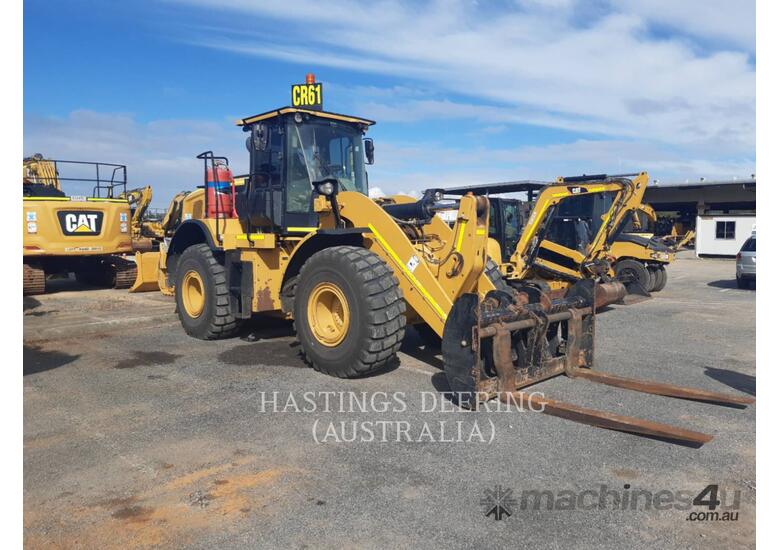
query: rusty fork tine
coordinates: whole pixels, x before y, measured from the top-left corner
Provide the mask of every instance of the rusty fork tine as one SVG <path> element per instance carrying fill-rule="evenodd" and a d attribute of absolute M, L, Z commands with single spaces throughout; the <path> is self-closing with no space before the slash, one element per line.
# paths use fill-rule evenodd
<path fill-rule="evenodd" d="M 554 400 L 520 391 L 514 391 L 511 395 L 516 401 L 534 411 L 571 420 L 577 422 L 603 428 L 669 439 L 701 445 L 710 441 L 714 436 L 707 434 L 675 427 L 667 424 L 590 409 L 567 403 Z"/>
<path fill-rule="evenodd" d="M 645 393 L 654 394 L 678 398 L 721 404 L 736 405 L 749 405 L 755 403 L 755 399 L 751 397 L 737 396 L 668 384 L 623 377 L 606 373 L 580 368 L 574 368 L 566 373 L 575 378 L 581 378 L 595 382 Z"/>

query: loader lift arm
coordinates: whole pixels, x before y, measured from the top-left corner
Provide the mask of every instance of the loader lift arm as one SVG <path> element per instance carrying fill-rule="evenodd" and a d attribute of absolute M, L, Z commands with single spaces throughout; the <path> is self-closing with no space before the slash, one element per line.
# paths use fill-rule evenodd
<path fill-rule="evenodd" d="M 338 194 L 340 216 L 354 227 L 367 227 L 369 236 L 369 249 L 378 254 L 392 268 L 405 290 L 405 297 L 412 310 L 439 335 L 443 333 L 445 321 L 455 299 L 475 286 L 484 269 L 487 234 L 488 204 L 485 198 L 468 195 L 459 200 L 456 229 L 453 233 L 434 213 L 438 210 L 453 209 L 453 204 L 444 205 L 430 204 L 428 215 L 414 210 L 418 202 L 401 200 L 384 208 L 364 195 L 352 192 Z M 444 237 L 443 247 L 434 254 L 425 248 L 425 234 L 440 239 Z M 400 225 L 393 214 L 402 215 L 407 212 L 415 216 L 422 213 L 423 217 L 407 217 Z M 408 238 L 410 233 L 417 236 L 417 240 Z M 424 201 L 420 201 L 420 208 L 425 208 Z"/>

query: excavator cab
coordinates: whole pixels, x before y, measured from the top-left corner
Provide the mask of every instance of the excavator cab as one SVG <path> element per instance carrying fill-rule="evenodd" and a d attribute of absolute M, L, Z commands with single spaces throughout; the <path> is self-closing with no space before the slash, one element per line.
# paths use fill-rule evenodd
<path fill-rule="evenodd" d="M 645 215 L 649 207 L 641 203 L 647 176 L 642 174 L 590 175 L 560 178 L 555 182 L 521 181 L 462 187 L 444 190 L 446 195 L 466 193 L 491 194 L 491 229 L 490 236 L 497 245 L 491 249 L 491 255 L 510 284 L 516 286 L 531 279 L 544 287 L 562 289 L 585 278 L 596 276 L 607 279 L 618 270 L 609 266 L 624 257 L 615 255 L 622 230 L 638 216 Z M 640 265 L 647 273 L 645 278 L 639 281 L 622 273 L 617 278 L 626 283 L 630 296 L 647 297 L 649 289 L 659 289 L 663 283 L 661 276 L 655 281 L 652 277 L 663 270 L 656 266 L 663 258 L 648 257 L 648 268 Z M 526 197 L 520 204 L 524 209 L 519 238 L 509 240 L 502 218 L 509 206 L 505 199 L 494 195 L 525 192 Z M 654 250 L 643 254 L 657 254 L 661 252 Z M 637 265 L 618 263 L 618 267 Z"/>

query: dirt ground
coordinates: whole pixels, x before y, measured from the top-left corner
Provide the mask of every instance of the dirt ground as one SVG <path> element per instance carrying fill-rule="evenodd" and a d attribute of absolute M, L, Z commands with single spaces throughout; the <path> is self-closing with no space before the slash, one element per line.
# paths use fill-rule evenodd
<path fill-rule="evenodd" d="M 361 380 L 336 380 L 309 370 L 301 362 L 289 322 L 257 318 L 237 338 L 215 342 L 194 341 L 180 329 L 172 300 L 155 293 L 131 295 L 121 291 L 81 289 L 71 281 L 55 281 L 50 294 L 24 299 L 24 544 L 30 548 L 241 547 L 332 548 L 410 547 L 424 540 L 429 547 L 676 548 L 749 548 L 755 545 L 755 408 L 738 409 L 664 398 L 557 377 L 534 387 L 550 398 L 712 433 L 715 440 L 699 448 L 595 428 L 533 412 L 467 413 L 427 409 L 446 388 L 440 357 L 424 347 L 410 330 L 397 369 Z M 612 373 L 743 395 L 755 395 L 755 291 L 736 289 L 733 260 L 698 260 L 687 257 L 670 266 L 668 287 L 651 300 L 629 306 L 613 306 L 597 317 L 596 368 Z M 406 410 L 354 412 L 323 407 L 324 393 L 316 393 L 316 411 L 306 412 L 285 406 L 290 395 L 302 409 L 304 392 L 398 393 Z M 664 506 L 659 493 L 685 493 L 688 502 L 710 485 L 719 485 L 720 511 L 730 506 L 729 521 L 691 521 L 689 513 L 707 510 L 706 506 Z M 582 495 L 613 491 L 626 505 L 586 506 L 524 506 L 524 492 Z M 513 492 L 512 514 L 499 521 L 486 515 L 482 503 L 498 485 Z M 374 428 L 374 441 L 327 440 L 323 426 L 348 426 L 366 421 Z M 383 440 L 377 435 L 384 419 L 409 423 L 413 440 Z M 458 438 L 458 420 L 467 433 L 477 424 L 491 441 Z M 416 440 L 424 425 L 430 425 L 437 441 Z M 631 491 L 641 491 L 637 505 L 631 504 Z"/>

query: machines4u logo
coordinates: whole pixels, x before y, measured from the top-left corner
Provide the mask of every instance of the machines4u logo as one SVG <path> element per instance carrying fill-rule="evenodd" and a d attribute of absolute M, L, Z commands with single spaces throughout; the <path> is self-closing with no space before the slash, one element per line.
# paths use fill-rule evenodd
<path fill-rule="evenodd" d="M 492 516 L 494 520 L 499 521 L 511 516 L 518 501 L 512 495 L 514 490 L 497 485 L 490 489 L 485 489 L 483 492 L 484 497 L 480 501 L 485 516 L 488 517 Z"/>
<path fill-rule="evenodd" d="M 87 236 L 100 234 L 102 226 L 103 217 L 103 213 L 98 211 L 58 211 L 58 217 L 62 230 L 65 235 L 82 235 Z"/>

